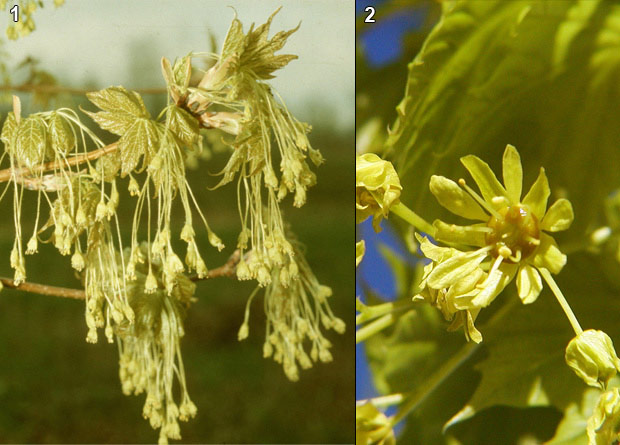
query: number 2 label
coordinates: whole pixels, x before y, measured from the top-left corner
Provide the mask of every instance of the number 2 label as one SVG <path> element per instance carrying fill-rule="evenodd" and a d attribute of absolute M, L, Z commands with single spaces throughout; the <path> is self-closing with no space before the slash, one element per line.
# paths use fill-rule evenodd
<path fill-rule="evenodd" d="M 367 23 L 375 23 L 375 19 L 373 17 L 375 13 L 376 12 L 374 7 L 370 6 L 369 6 L 365 8 L 364 11 L 369 13 L 367 17 L 365 18 L 364 22 Z"/>

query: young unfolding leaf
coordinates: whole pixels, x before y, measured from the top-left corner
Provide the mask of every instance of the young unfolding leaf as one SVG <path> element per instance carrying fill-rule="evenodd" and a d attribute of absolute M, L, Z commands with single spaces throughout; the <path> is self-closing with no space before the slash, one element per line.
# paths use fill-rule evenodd
<path fill-rule="evenodd" d="M 73 149 L 76 143 L 74 134 L 69 124 L 57 113 L 53 111 L 48 121 L 48 133 L 50 140 L 51 146 L 55 151 L 66 155 L 71 149 Z"/>
<path fill-rule="evenodd" d="M 278 32 L 269 41 L 268 36 L 271 23 L 279 8 L 269 18 L 266 22 L 255 29 L 253 24 L 244 36 L 241 22 L 235 18 L 229 30 L 223 47 L 221 60 L 225 60 L 231 56 L 238 58 L 238 65 L 242 70 L 250 73 L 260 79 L 268 79 L 273 78 L 272 72 L 285 66 L 292 60 L 297 59 L 297 55 L 275 55 L 276 51 L 280 50 L 285 44 L 289 36 L 298 30 L 299 25 L 291 30 Z"/>
<path fill-rule="evenodd" d="M 154 122 L 144 118 L 140 118 L 135 120 L 133 124 L 126 131 L 118 142 L 118 150 L 120 154 L 121 166 L 121 176 L 123 177 L 136 168 L 142 156 L 144 155 L 144 160 L 142 168 L 148 163 L 157 150 L 159 138 L 158 132 Z"/>
<path fill-rule="evenodd" d="M 127 91 L 124 87 L 112 87 L 96 92 L 87 93 L 87 98 L 103 111 L 96 113 L 85 111 L 101 128 L 121 136 L 125 134 L 138 118 L 149 118 L 150 116 L 139 94 L 135 92 Z"/>
<path fill-rule="evenodd" d="M 199 127 L 197 119 L 195 118 L 189 113 L 181 108 L 174 106 L 169 108 L 167 116 L 167 123 L 169 128 L 184 145 L 191 147 L 200 140 L 200 136 Z"/>
<path fill-rule="evenodd" d="M 47 148 L 46 133 L 46 128 L 43 118 L 36 116 L 32 116 L 22 120 L 16 130 L 14 144 L 12 148 L 13 153 L 16 158 L 18 163 L 27 167 L 32 168 L 45 160 Z"/>

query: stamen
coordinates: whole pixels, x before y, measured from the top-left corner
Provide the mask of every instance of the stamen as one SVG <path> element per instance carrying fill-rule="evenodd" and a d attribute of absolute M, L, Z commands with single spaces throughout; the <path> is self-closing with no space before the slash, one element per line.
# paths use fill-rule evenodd
<path fill-rule="evenodd" d="M 521 260 L 521 256 L 522 256 L 521 250 L 516 250 L 516 254 L 514 256 L 510 256 L 509 259 L 515 263 L 517 263 Z"/>
<path fill-rule="evenodd" d="M 481 197 L 472 189 L 468 186 L 463 178 L 458 179 L 458 184 L 466 191 L 489 213 L 494 216 L 498 219 L 502 218 L 500 214 L 494 209 Z"/>
<path fill-rule="evenodd" d="M 525 235 L 524 238 L 527 241 L 536 246 L 540 245 L 540 239 L 535 238 L 530 235 Z"/>
<path fill-rule="evenodd" d="M 499 255 L 505 258 L 508 258 L 512 256 L 512 252 L 510 248 L 504 245 L 500 247 L 499 246 L 498 253 Z"/>

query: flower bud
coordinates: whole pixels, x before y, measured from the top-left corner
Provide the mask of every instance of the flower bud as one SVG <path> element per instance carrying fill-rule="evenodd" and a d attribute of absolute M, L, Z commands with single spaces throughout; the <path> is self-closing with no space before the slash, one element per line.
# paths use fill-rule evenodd
<path fill-rule="evenodd" d="M 152 271 L 150 269 L 145 282 L 145 293 L 149 294 L 154 292 L 158 289 L 158 284 L 156 279 Z"/>
<path fill-rule="evenodd" d="M 574 370 L 576 374 L 590 386 L 601 387 L 606 387 L 608 381 L 615 376 L 618 369 L 620 369 L 620 360 L 617 356 L 612 341 L 609 336 L 602 331 L 594 330 L 586 330 L 571 340 L 566 349 L 565 359 L 568 365 Z"/>
<path fill-rule="evenodd" d="M 139 184 L 138 184 L 137 180 L 133 177 L 131 177 L 130 180 L 128 187 L 128 190 L 131 196 L 137 196 L 140 192 Z"/>
<path fill-rule="evenodd" d="M 356 158 L 356 222 L 359 223 L 373 215 L 373 226 L 376 232 L 380 230 L 379 223 L 383 217 L 387 217 L 390 207 L 399 202 L 400 195 L 402 188 L 398 176 L 391 163 L 382 159 L 374 153 L 367 153 Z"/>
<path fill-rule="evenodd" d="M 82 271 L 85 266 L 85 261 L 83 256 L 80 252 L 76 250 L 73 255 L 71 259 L 71 264 L 74 269 L 78 271 Z"/>
<path fill-rule="evenodd" d="M 27 244 L 26 254 L 33 254 L 37 252 L 38 250 L 38 241 L 36 235 L 33 235 L 30 239 Z"/>
<path fill-rule="evenodd" d="M 599 445 L 615 443 L 620 439 L 620 394 L 618 388 L 614 388 L 601 394 L 597 404 L 592 415 L 588 420 L 586 429 L 590 444 L 594 444 Z"/>
<path fill-rule="evenodd" d="M 219 252 L 220 251 L 225 247 L 223 243 L 219 237 L 213 232 L 210 229 L 208 232 L 208 238 L 209 242 L 212 246 L 217 248 Z"/>

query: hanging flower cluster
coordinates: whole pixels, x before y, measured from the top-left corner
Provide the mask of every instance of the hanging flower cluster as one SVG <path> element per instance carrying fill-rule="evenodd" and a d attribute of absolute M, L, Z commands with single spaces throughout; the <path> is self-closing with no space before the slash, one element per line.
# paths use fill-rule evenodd
<path fill-rule="evenodd" d="M 307 157 L 317 166 L 324 160 L 310 145 L 306 135 L 311 127 L 295 119 L 266 81 L 296 56 L 276 54 L 296 28 L 267 37 L 274 12 L 265 24 L 250 28 L 246 35 L 235 17 L 220 55 L 198 83 L 192 86 L 191 54 L 174 62 L 162 58 L 162 72 L 168 86 L 169 102 L 157 118 L 152 118 L 139 94 L 117 86 L 86 94 L 97 111 L 82 110 L 104 130 L 119 137 L 107 146 L 68 108 L 21 117 L 21 103 L 17 97 L 0 133 L 4 154 L 10 160 L 10 183 L 14 190 L 15 239 L 10 259 L 16 286 L 27 280 L 25 255 L 37 253 L 39 242 L 52 243 L 62 255 L 71 256 L 71 266 L 80 273 L 85 290 L 86 341 L 96 343 L 100 327 L 109 342 L 118 341 L 120 356 L 120 376 L 124 394 L 147 392 L 143 413 L 154 428 L 160 428 L 160 444 L 180 437 L 178 421 L 195 416 L 196 408 L 188 396 L 180 348 L 185 311 L 194 297 L 195 285 L 184 273 L 193 271 L 197 280 L 208 277 L 207 267 L 195 238 L 194 218 L 198 217 L 205 227 L 209 243 L 220 251 L 225 245 L 211 229 L 186 179 L 186 163 L 203 150 L 203 129 L 220 129 L 226 136 L 224 142 L 232 151 L 218 187 L 236 178 L 242 227 L 237 242 L 240 253 L 235 275 L 241 280 L 254 279 L 265 289 L 265 308 L 268 320 L 264 353 L 282 364 L 288 379 L 298 380 L 298 366 L 309 368 L 314 361 L 331 361 L 330 343 L 321 332 L 321 327 L 343 333 L 346 326 L 329 308 L 330 287 L 320 285 L 305 259 L 298 242 L 286 231 L 279 204 L 289 193 L 294 194 L 293 204 L 299 208 L 306 202 L 306 190 L 317 181 L 307 162 Z M 124 177 L 135 203 L 130 244 L 124 249 L 117 211 L 121 197 L 118 187 Z M 21 212 L 24 189 L 37 191 L 37 214 L 31 236 L 24 238 Z M 175 235 L 175 201 L 182 209 L 183 223 Z M 239 339 L 247 336 L 251 296 Z M 174 245 L 178 236 L 186 245 L 184 260 Z M 49 206 L 49 219 L 40 225 L 41 205 Z M 279 160 L 280 176 L 275 173 L 274 158 Z M 304 348 L 306 338 L 311 344 L 309 352 Z"/>
<path fill-rule="evenodd" d="M 311 147 L 306 135 L 310 130 L 310 126 L 295 119 L 289 112 L 279 96 L 265 80 L 275 77 L 271 74 L 297 57 L 293 55 L 276 55 L 297 28 L 277 33 L 269 40 L 269 30 L 276 10 L 265 23 L 257 27 L 252 25 L 245 35 L 241 22 L 235 18 L 227 34 L 221 53 L 216 56 L 215 63 L 195 86 L 190 86 L 191 74 L 190 55 L 178 61 L 172 66 L 165 58 L 161 64 L 175 108 L 187 111 L 197 119 L 203 128 L 217 128 L 232 136 L 223 140 L 232 150 L 228 163 L 221 172 L 222 178 L 218 187 L 237 179 L 240 218 L 242 225 L 237 244 L 243 259 L 237 274 L 240 280 L 256 279 L 262 287 L 270 284 L 273 269 L 281 270 L 285 263 L 294 262 L 292 249 L 284 234 L 284 225 L 279 203 L 289 193 L 294 193 L 294 206 L 299 207 L 306 202 L 306 190 L 317 182 L 306 161 L 308 156 L 316 166 L 324 162 L 321 154 Z M 272 139 L 278 151 L 280 178 L 275 173 Z M 246 259 L 243 253 L 249 250 L 253 253 Z"/>
<path fill-rule="evenodd" d="M 303 254 L 302 247 L 290 230 L 286 230 L 295 256 L 295 261 L 273 270 L 271 280 L 265 289 L 265 312 L 267 319 L 267 326 L 263 348 L 264 358 L 271 357 L 282 365 L 286 376 L 292 381 L 297 381 L 299 377 L 298 371 L 300 365 L 304 370 L 312 367 L 312 362 L 332 362 L 331 342 L 325 338 L 321 331 L 321 325 L 326 329 L 332 329 L 341 334 L 345 331 L 345 323 L 333 314 L 328 302 L 332 294 L 331 288 L 320 284 L 310 268 Z M 249 315 L 251 302 L 259 289 L 258 287 L 248 300 L 244 320 L 238 335 L 240 341 L 248 337 L 249 331 Z M 305 349 L 306 338 L 311 345 L 309 356 Z"/>

